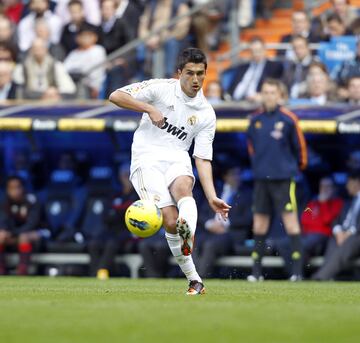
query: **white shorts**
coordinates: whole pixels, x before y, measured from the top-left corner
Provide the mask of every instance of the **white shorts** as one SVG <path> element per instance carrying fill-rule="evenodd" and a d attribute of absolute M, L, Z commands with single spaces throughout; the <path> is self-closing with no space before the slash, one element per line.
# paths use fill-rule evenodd
<path fill-rule="evenodd" d="M 175 179 L 180 176 L 189 176 L 193 178 L 193 185 L 195 182 L 195 177 L 194 177 L 191 164 L 187 164 L 175 162 L 171 163 L 162 161 L 148 166 L 142 165 L 135 170 L 130 177 L 130 180 L 141 200 L 142 199 L 154 200 L 159 208 L 170 206 L 176 206 L 176 202 L 171 195 L 169 189 L 170 186 Z"/>

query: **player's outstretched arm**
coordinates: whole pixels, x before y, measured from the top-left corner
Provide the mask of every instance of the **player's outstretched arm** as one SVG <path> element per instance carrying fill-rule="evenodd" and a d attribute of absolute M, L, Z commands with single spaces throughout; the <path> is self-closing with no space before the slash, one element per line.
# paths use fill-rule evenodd
<path fill-rule="evenodd" d="M 136 99 L 130 95 L 120 90 L 116 90 L 110 94 L 109 100 L 116 105 L 123 108 L 138 112 L 143 112 L 147 113 L 155 126 L 162 127 L 164 123 L 164 117 L 162 113 L 152 105 L 142 101 Z"/>
<path fill-rule="evenodd" d="M 214 211 L 214 212 L 219 213 L 225 220 L 228 216 L 228 213 L 231 207 L 223 200 L 217 197 L 214 185 L 212 171 L 212 166 L 210 161 L 195 157 L 195 162 L 198 173 L 200 180 L 202 186 L 205 194 L 210 206 Z"/>

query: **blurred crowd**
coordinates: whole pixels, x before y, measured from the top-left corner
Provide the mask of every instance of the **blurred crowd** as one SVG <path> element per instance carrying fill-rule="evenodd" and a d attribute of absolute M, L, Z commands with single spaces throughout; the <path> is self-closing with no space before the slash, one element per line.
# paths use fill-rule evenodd
<path fill-rule="evenodd" d="M 239 29 L 254 26 L 255 19 L 261 17 L 270 20 L 276 1 L 250 0 L 224 0 L 211 3 L 191 17 L 185 16 L 168 29 L 160 30 L 174 18 L 182 15 L 195 6 L 207 4 L 209 0 L 66 0 L 51 1 L 47 0 L 1 0 L 0 5 L 0 100 L 11 99 L 74 99 L 79 98 L 104 99 L 114 90 L 130 82 L 153 77 L 153 65 L 160 62 L 157 52 L 160 47 L 164 53 L 163 59 L 164 77 L 175 76 L 177 54 L 181 48 L 192 45 L 203 49 L 210 58 L 212 51 L 217 51 L 223 41 L 228 41 L 230 33 L 230 19 L 234 21 L 232 13 L 236 13 L 236 24 Z M 290 49 L 279 50 L 276 57 L 269 60 L 265 42 L 261 37 L 253 37 L 249 43 L 249 58 L 241 59 L 235 65 L 221 73 L 218 80 L 207 85 L 206 94 L 214 104 L 230 101 L 257 103 L 262 82 L 266 77 L 273 77 L 284 81 L 284 100 L 291 103 L 308 102 L 322 105 L 328 102 L 337 101 L 360 104 L 360 42 L 353 59 L 347 60 L 330 73 L 310 44 L 330 41 L 333 37 L 357 36 L 360 31 L 358 9 L 351 7 L 347 0 L 332 0 L 330 10 L 317 17 L 311 17 L 304 11 L 295 11 L 292 16 L 292 32 L 282 38 L 281 42 L 290 44 Z M 144 39 L 143 43 L 119 57 L 112 54 L 136 38 Z M 148 34 L 157 29 L 156 34 Z"/>

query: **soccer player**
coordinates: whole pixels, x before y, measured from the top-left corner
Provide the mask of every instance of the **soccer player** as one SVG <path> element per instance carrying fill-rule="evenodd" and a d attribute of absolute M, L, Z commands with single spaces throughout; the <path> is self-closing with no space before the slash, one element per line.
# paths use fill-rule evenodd
<path fill-rule="evenodd" d="M 248 146 L 254 175 L 253 232 L 255 245 L 252 256 L 254 262 L 252 274 L 248 276 L 248 281 L 258 281 L 263 279 L 261 264 L 265 246 L 265 239 L 270 223 L 271 215 L 275 209 L 280 213 L 286 230 L 290 238 L 292 263 L 292 274 L 290 280 L 297 281 L 302 279 L 302 253 L 300 227 L 298 219 L 295 192 L 295 183 L 293 179 L 301 169 L 305 169 L 307 162 L 307 156 L 306 143 L 302 132 L 298 124 L 298 120 L 295 114 L 278 105 L 281 103 L 281 82 L 274 79 L 266 79 L 262 85 L 261 92 L 263 107 L 263 111 L 253 116 L 248 129 Z"/>
<path fill-rule="evenodd" d="M 213 181 L 211 160 L 212 160 L 212 144 L 214 137 L 216 125 L 216 117 L 213 109 L 204 96 L 201 89 L 206 75 L 207 63 L 205 55 L 201 50 L 193 48 L 187 48 L 179 55 L 178 72 L 179 79 L 155 79 L 129 85 L 114 91 L 110 96 L 110 101 L 120 107 L 143 113 L 142 119 L 133 139 L 130 179 L 140 198 L 154 200 L 162 211 L 166 238 L 171 251 L 181 269 L 189 281 L 188 295 L 204 294 L 205 290 L 202 280 L 197 272 L 191 256 L 197 220 L 197 206 L 192 195 L 192 190 L 195 180 L 188 150 L 195 139 L 194 151 L 193 155 L 204 192 L 211 208 L 226 220 L 230 207 L 226 202 L 217 197 Z"/>

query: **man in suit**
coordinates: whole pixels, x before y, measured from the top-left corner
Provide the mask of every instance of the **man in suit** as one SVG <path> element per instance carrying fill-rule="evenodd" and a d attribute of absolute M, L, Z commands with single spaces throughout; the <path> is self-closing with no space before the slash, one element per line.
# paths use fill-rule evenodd
<path fill-rule="evenodd" d="M 284 71 L 283 80 L 287 87 L 289 91 L 290 98 L 294 99 L 298 98 L 301 90 L 301 86 L 306 86 L 304 85 L 309 69 L 309 67 L 314 60 L 314 58 L 311 53 L 307 39 L 300 35 L 297 35 L 292 38 L 291 42 L 292 46 L 292 50 L 295 56 L 294 59 L 286 61 L 284 64 Z"/>
<path fill-rule="evenodd" d="M 0 102 L 4 100 L 15 99 L 16 97 L 16 85 L 12 80 L 13 65 L 9 62 L 5 61 L 4 62 L 0 62 Z"/>
<path fill-rule="evenodd" d="M 266 56 L 266 49 L 264 41 L 259 37 L 254 37 L 250 42 L 250 61 L 244 64 L 240 64 L 234 71 L 234 77 L 228 91 L 232 98 L 237 101 L 241 100 L 245 100 L 253 102 L 260 102 L 260 94 L 259 92 L 263 82 L 267 78 L 273 78 L 277 79 L 282 77 L 283 69 L 282 63 L 268 60 Z"/>
<path fill-rule="evenodd" d="M 340 272 L 345 269 L 351 260 L 355 257 L 360 255 L 360 170 L 350 171 L 348 176 L 348 180 L 346 185 L 348 192 L 352 197 L 352 199 L 344 208 L 336 224 L 333 228 L 333 238 L 329 243 L 325 258 L 324 264 L 312 277 L 314 280 L 323 281 L 332 279 Z"/>

